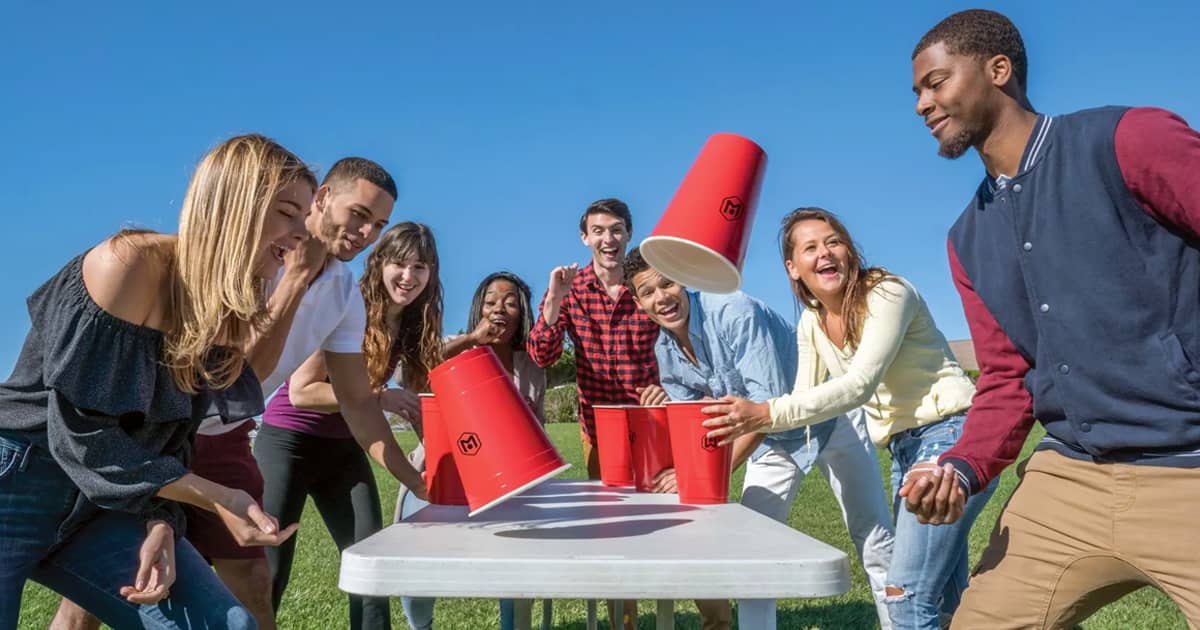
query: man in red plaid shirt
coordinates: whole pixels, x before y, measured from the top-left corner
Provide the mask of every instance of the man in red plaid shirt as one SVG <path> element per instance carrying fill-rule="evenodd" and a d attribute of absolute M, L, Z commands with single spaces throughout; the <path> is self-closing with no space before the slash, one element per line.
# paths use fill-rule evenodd
<path fill-rule="evenodd" d="M 580 269 L 578 264 L 557 267 L 551 272 L 547 291 L 540 307 L 540 314 L 527 339 L 527 352 L 539 366 L 548 367 L 562 355 L 564 335 L 570 336 L 575 348 L 581 434 L 584 455 L 590 479 L 599 479 L 599 460 L 596 446 L 593 404 L 660 404 L 667 399 L 661 388 L 646 388 L 660 381 L 654 347 L 660 329 L 638 307 L 624 282 L 624 259 L 632 228 L 632 219 L 627 205 L 616 199 L 601 199 L 589 205 L 580 218 L 580 239 L 592 252 L 592 263 Z M 634 628 L 637 618 L 636 601 L 626 601 L 622 613 L 615 612 L 615 602 L 608 602 L 609 620 L 621 619 L 626 630 Z"/>
<path fill-rule="evenodd" d="M 562 355 L 564 335 L 569 335 L 575 347 L 581 436 L 589 478 L 599 479 L 599 461 L 596 447 L 593 404 L 658 404 L 664 400 L 640 400 L 643 388 L 659 381 L 654 347 L 659 328 L 640 310 L 624 282 L 624 258 L 632 227 L 632 219 L 627 205 L 616 199 L 603 199 L 590 204 L 580 219 L 580 239 L 592 252 L 592 263 L 580 269 L 578 264 L 556 267 L 550 274 L 549 287 L 540 307 L 540 313 L 527 341 L 527 352 L 539 366 L 548 367 Z"/>

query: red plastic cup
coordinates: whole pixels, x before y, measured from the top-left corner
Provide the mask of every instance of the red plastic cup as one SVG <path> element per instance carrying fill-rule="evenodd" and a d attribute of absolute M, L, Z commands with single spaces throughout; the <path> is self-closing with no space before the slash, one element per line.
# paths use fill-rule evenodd
<path fill-rule="evenodd" d="M 570 467 L 562 458 L 491 348 L 482 347 L 450 359 L 430 371 L 429 378 L 439 406 L 446 433 L 470 508 L 469 516 L 474 516 L 560 473 Z"/>
<path fill-rule="evenodd" d="M 635 487 L 631 455 L 631 435 L 627 413 L 631 408 L 625 405 L 597 405 L 593 407 L 596 427 L 596 448 L 598 452 L 601 480 L 604 485 L 615 487 Z"/>
<path fill-rule="evenodd" d="M 627 414 L 630 430 L 632 434 L 631 455 L 635 488 L 642 493 L 652 491 L 654 487 L 653 480 L 662 471 L 674 466 L 668 424 L 667 411 L 665 406 L 654 406 L 650 407 L 629 407 Z"/>
<path fill-rule="evenodd" d="M 648 263 L 662 274 L 682 284 L 702 291 L 726 293 L 740 289 L 742 268 L 767 158 L 762 148 L 752 141 L 734 134 L 718 133 L 709 138 L 652 233 L 640 244 L 640 251 Z"/>
<path fill-rule="evenodd" d="M 718 441 L 706 437 L 709 430 L 700 423 L 711 417 L 701 412 L 704 407 L 712 405 L 714 401 L 666 402 L 673 459 L 680 502 L 687 504 L 714 504 L 727 502 L 729 494 L 732 450 L 731 445 L 719 446 Z"/>
<path fill-rule="evenodd" d="M 444 363 L 453 363 L 454 382 L 465 387 L 497 377 L 494 362 L 499 362 L 493 351 L 489 346 L 479 346 L 461 353 Z M 506 373 L 501 366 L 502 373 Z"/>
<path fill-rule="evenodd" d="M 437 401 L 433 394 L 420 394 L 426 463 L 426 470 L 424 474 L 430 502 L 439 505 L 469 505 L 456 464 Z"/>

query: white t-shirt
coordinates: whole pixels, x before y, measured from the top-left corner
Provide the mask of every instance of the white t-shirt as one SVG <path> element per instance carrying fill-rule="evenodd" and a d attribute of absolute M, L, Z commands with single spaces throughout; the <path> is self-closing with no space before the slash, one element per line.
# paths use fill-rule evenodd
<path fill-rule="evenodd" d="M 366 320 L 365 308 L 359 287 L 349 266 L 340 260 L 331 258 L 322 272 L 308 288 L 296 312 L 281 355 L 275 369 L 262 383 L 264 399 L 269 397 L 308 357 L 318 350 L 340 353 L 361 353 Z M 223 425 L 218 417 L 204 419 L 198 431 L 202 435 L 221 435 L 253 419 Z"/>

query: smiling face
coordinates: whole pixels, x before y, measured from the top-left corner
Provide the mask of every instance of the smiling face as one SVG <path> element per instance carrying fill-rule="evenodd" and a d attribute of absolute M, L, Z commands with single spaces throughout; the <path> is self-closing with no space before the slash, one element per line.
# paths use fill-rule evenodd
<path fill-rule="evenodd" d="M 596 212 L 587 216 L 584 231 L 581 235 L 582 242 L 592 250 L 594 264 L 596 268 L 612 271 L 620 270 L 624 261 L 625 249 L 631 236 L 623 219 L 615 215 L 603 212 Z"/>
<path fill-rule="evenodd" d="M 385 290 L 394 305 L 400 307 L 406 306 L 414 302 L 421 294 L 429 283 L 431 272 L 429 265 L 413 254 L 400 261 L 390 261 L 384 264 L 382 270 L 382 279 Z"/>
<path fill-rule="evenodd" d="M 827 222 L 819 219 L 806 219 L 796 223 L 790 230 L 791 250 L 784 264 L 791 279 L 802 284 L 825 306 L 840 305 L 855 261 L 851 254 L 848 240 Z"/>
<path fill-rule="evenodd" d="M 678 338 L 686 338 L 689 318 L 689 301 L 684 286 L 671 280 L 652 268 L 648 268 L 635 274 L 628 282 L 633 289 L 635 299 L 640 307 L 652 321 Z"/>
<path fill-rule="evenodd" d="M 979 147 L 991 132 L 1000 105 L 996 98 L 1011 76 L 1011 65 L 1007 57 L 999 56 L 988 59 L 950 53 L 944 43 L 936 43 L 922 50 L 913 60 L 913 91 L 917 98 L 916 113 L 923 118 L 932 135 L 939 144 L 939 155 L 952 159 L 959 157 L 972 147 Z"/>
<path fill-rule="evenodd" d="M 300 241 L 309 235 L 305 225 L 313 197 L 313 187 L 306 181 L 296 181 L 286 186 L 272 199 L 267 215 L 264 219 L 262 236 L 256 258 L 255 273 L 259 278 L 274 279 L 284 263 L 284 254 L 295 248 Z"/>
<path fill-rule="evenodd" d="M 481 313 L 481 318 L 488 321 L 497 327 L 500 331 L 496 345 L 509 345 L 522 322 L 521 301 L 518 287 L 508 280 L 498 279 L 490 282 L 484 295 Z"/>
<path fill-rule="evenodd" d="M 333 185 L 323 185 L 317 192 L 314 205 L 315 221 L 310 221 L 313 233 L 325 243 L 331 255 L 343 261 L 350 261 L 376 241 L 389 221 L 396 200 L 378 186 L 364 179 L 356 179 L 351 182 L 339 182 Z"/>

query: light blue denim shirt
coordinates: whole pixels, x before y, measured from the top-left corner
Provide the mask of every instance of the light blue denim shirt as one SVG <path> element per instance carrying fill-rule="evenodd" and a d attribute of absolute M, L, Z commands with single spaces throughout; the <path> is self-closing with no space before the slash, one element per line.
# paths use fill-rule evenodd
<path fill-rule="evenodd" d="M 798 361 L 795 327 L 764 303 L 739 291 L 731 294 L 704 293 L 688 290 L 689 308 L 688 336 L 699 365 L 691 364 L 673 334 L 659 334 L 655 349 L 662 387 L 672 400 L 684 401 L 732 395 L 760 402 L 791 392 L 794 384 Z M 806 440 L 804 427 L 768 435 L 768 442 Z M 833 429 L 834 420 L 812 425 L 809 435 L 824 443 Z"/>

